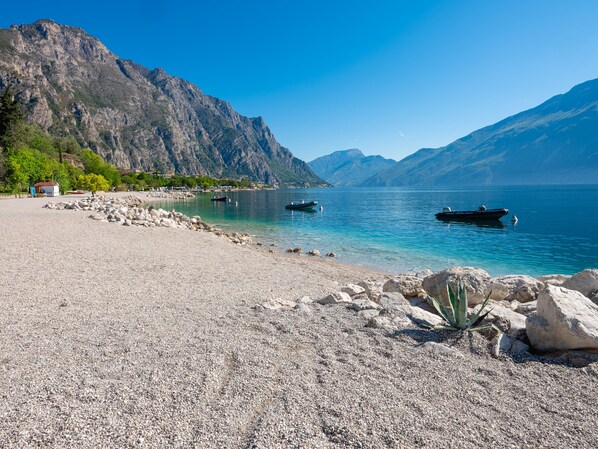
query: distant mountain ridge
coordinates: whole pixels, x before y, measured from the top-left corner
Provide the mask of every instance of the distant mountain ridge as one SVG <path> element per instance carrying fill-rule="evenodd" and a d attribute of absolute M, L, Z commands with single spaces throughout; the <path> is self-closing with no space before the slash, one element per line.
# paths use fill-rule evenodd
<path fill-rule="evenodd" d="M 379 172 L 363 183 L 368 186 L 434 185 L 443 186 L 494 185 L 567 184 L 598 184 L 598 78 L 573 87 L 569 92 L 554 97 L 536 107 L 507 118 L 497 123 L 474 132 L 444 147 L 435 149 L 422 149 L 398 162 L 392 168 Z"/>
<path fill-rule="evenodd" d="M 396 161 L 379 156 L 365 156 L 359 149 L 350 149 L 335 152 L 318 158 L 308 163 L 308 164 L 317 175 L 331 184 L 335 186 L 344 187 L 358 186 L 375 174 L 394 165 Z"/>
<path fill-rule="evenodd" d="M 0 87 L 11 86 L 26 107 L 28 120 L 55 135 L 72 136 L 83 146 L 90 148 L 118 167 L 151 171 L 175 171 L 182 174 L 199 174 L 220 177 L 246 178 L 271 184 L 304 185 L 318 185 L 323 183 L 304 162 L 294 157 L 290 151 L 279 144 L 261 117 L 249 118 L 238 114 L 227 102 L 204 94 L 195 84 L 169 75 L 162 69 L 149 70 L 131 61 L 122 59 L 111 52 L 98 40 L 78 28 L 56 24 L 50 20 L 40 20 L 30 25 L 14 25 L 9 29 L 0 29 Z"/>

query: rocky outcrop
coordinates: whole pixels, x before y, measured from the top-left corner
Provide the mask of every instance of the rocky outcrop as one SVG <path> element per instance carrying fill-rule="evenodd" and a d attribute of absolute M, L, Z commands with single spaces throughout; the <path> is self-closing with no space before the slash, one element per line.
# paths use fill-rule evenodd
<path fill-rule="evenodd" d="M 532 345 L 537 351 L 552 351 L 574 349 L 598 349 L 598 306 L 594 304 L 586 297 L 579 292 L 561 287 L 549 286 L 539 294 L 538 299 L 537 315 L 528 317 L 526 321 L 527 334 Z"/>
<path fill-rule="evenodd" d="M 149 70 L 131 61 L 121 59 L 110 51 L 98 40 L 80 29 L 57 24 L 49 20 L 41 20 L 30 25 L 22 25 L 0 30 L 0 87 L 12 86 L 26 109 L 28 119 L 49 132 L 74 137 L 80 145 L 90 148 L 118 167 L 150 171 L 154 170 L 235 178 L 244 177 L 269 184 L 314 185 L 323 183 L 304 162 L 294 157 L 289 150 L 280 145 L 261 117 L 249 118 L 239 114 L 226 102 L 205 94 L 195 85 L 183 79 L 171 76 L 161 69 Z"/>
<path fill-rule="evenodd" d="M 423 279 L 422 285 L 425 291 L 431 296 L 439 300 L 448 301 L 446 289 L 448 283 L 454 290 L 460 278 L 463 282 L 466 289 L 470 306 L 482 303 L 487 293 L 487 285 L 491 278 L 489 274 L 484 270 L 472 267 L 453 267 L 434 274 Z"/>

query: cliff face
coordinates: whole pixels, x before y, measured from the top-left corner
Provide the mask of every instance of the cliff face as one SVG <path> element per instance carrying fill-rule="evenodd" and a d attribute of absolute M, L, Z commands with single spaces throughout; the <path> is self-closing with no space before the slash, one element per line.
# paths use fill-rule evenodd
<path fill-rule="evenodd" d="M 337 151 L 327 155 L 318 158 L 308 163 L 309 165 L 319 177 L 336 186 L 341 187 L 352 187 L 359 186 L 365 181 L 379 172 L 384 170 L 394 165 L 397 161 L 390 159 L 386 159 L 381 156 L 365 156 L 359 149 L 348 149 L 350 150 Z"/>
<path fill-rule="evenodd" d="M 305 163 L 294 157 L 290 151 L 279 144 L 261 117 L 249 118 L 236 113 L 228 103 L 205 94 L 192 83 L 169 75 L 161 69 L 149 70 L 131 61 L 121 59 L 109 51 L 101 42 L 80 29 L 57 24 L 48 20 L 41 20 L 30 25 L 22 25 L 0 30 L 0 87 L 12 85 L 28 111 L 28 120 L 57 135 L 72 135 L 82 145 L 100 154 L 108 161 L 122 168 L 165 171 L 172 170 L 184 174 L 241 177 L 272 184 L 316 185 L 323 183 Z"/>
<path fill-rule="evenodd" d="M 598 82 L 596 78 L 576 86 L 567 93 L 553 97 L 541 105 L 474 132 L 444 147 L 436 149 L 423 149 L 403 159 L 387 170 L 380 172 L 365 183 L 371 186 L 408 185 L 437 185 L 442 186 L 560 184 L 598 184 Z"/>

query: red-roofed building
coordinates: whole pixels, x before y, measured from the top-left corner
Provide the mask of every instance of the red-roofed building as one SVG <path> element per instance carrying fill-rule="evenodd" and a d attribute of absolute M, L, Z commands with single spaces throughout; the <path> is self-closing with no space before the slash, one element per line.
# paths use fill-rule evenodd
<path fill-rule="evenodd" d="M 59 188 L 59 184 L 55 182 L 39 182 L 34 185 L 37 192 L 49 197 L 59 196 L 60 194 Z"/>

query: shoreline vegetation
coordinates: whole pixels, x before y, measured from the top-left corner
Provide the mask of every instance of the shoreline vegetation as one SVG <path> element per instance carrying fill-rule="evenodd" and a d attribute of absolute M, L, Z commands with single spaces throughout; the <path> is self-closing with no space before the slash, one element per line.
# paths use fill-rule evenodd
<path fill-rule="evenodd" d="M 199 218 L 151 207 L 159 198 L 110 193 L 92 198 L 70 197 L 55 203 L 47 198 L 0 201 L 0 241 L 4 254 L 4 268 L 0 274 L 4 312 L 0 317 L 0 361 L 3 416 L 0 438 L 7 447 L 38 446 L 67 447 L 119 446 L 280 447 L 447 447 L 446 423 L 453 428 L 451 439 L 461 447 L 591 447 L 595 441 L 596 417 L 592 412 L 598 387 L 596 320 L 598 306 L 592 302 L 596 270 L 587 270 L 572 277 L 550 276 L 541 280 L 522 276 L 491 278 L 480 268 L 456 267 L 436 273 L 385 274 L 345 265 L 324 258 L 272 252 L 230 233 L 220 233 Z M 427 301 L 428 294 L 443 301 L 443 286 L 461 278 L 473 313 L 491 289 L 489 322 L 499 329 L 473 333 L 436 329 L 444 322 Z"/>

